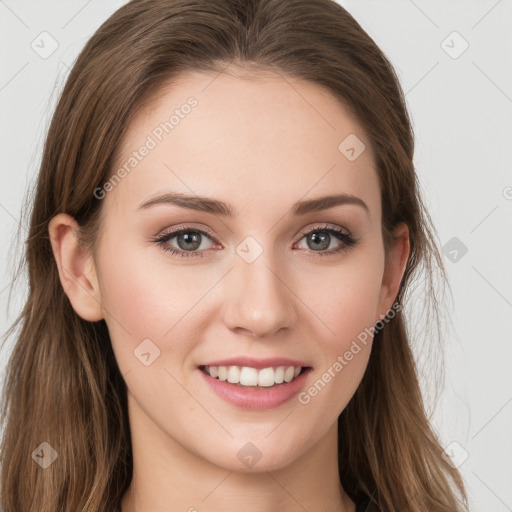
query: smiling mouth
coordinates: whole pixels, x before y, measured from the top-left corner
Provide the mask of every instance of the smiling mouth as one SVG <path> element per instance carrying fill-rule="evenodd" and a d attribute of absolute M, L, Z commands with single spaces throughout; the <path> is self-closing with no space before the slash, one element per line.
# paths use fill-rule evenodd
<path fill-rule="evenodd" d="M 199 367 L 200 370 L 211 377 L 221 381 L 225 381 L 236 386 L 258 389 L 284 385 L 295 380 L 299 376 L 312 367 L 277 366 L 260 369 L 244 366 L 208 366 L 204 365 Z"/>

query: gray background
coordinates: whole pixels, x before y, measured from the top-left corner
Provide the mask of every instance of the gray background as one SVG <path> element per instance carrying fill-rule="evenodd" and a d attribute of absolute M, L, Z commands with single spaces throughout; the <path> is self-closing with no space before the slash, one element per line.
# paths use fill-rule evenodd
<path fill-rule="evenodd" d="M 436 226 L 453 293 L 452 304 L 446 307 L 448 319 L 444 328 L 446 373 L 445 386 L 434 410 L 432 373 L 422 365 L 422 383 L 434 424 L 453 463 L 459 467 L 468 486 L 472 511 L 512 511 L 512 388 L 511 384 L 512 234 L 512 1 L 340 0 L 394 64 L 403 86 L 416 135 L 416 164 L 426 202 Z M 13 237 L 20 221 L 22 201 L 37 172 L 44 136 L 58 94 L 76 55 L 100 24 L 122 4 L 123 0 L 45 1 L 0 0 L 0 47 L 3 51 L 0 66 L 0 237 L 0 329 L 3 333 L 22 307 L 25 283 L 15 290 L 8 310 L 9 286 L 19 253 Z M 418 323 L 414 335 L 417 357 L 422 360 L 422 326 Z M 0 368 L 3 373 L 13 339 L 0 354 Z M 47 57 L 53 45 L 59 46 Z"/>

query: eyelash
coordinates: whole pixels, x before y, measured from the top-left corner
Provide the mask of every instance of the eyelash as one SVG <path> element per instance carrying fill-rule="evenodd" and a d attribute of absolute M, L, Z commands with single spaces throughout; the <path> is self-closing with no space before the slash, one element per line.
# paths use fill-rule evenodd
<path fill-rule="evenodd" d="M 191 227 L 181 227 L 175 230 L 153 238 L 151 241 L 155 243 L 165 251 L 179 258 L 187 259 L 190 258 L 203 257 L 206 250 L 197 251 L 186 251 L 168 246 L 168 241 L 183 233 L 187 233 L 192 232 L 204 235 L 214 241 L 213 236 L 210 232 L 199 228 Z M 312 233 L 317 232 L 328 233 L 333 235 L 343 243 L 338 248 L 329 250 L 317 251 L 310 251 L 315 255 L 309 257 L 319 257 L 332 255 L 350 250 L 357 242 L 348 232 L 337 227 L 326 226 L 316 226 L 302 233 L 301 237 L 296 242 L 300 242 L 304 237 Z"/>

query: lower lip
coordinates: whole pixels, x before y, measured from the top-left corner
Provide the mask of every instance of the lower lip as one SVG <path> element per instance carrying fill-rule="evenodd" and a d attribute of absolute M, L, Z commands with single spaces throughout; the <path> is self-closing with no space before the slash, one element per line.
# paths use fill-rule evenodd
<path fill-rule="evenodd" d="M 214 378 L 204 372 L 198 368 L 197 370 L 216 394 L 225 401 L 237 407 L 249 410 L 265 410 L 281 406 L 293 398 L 304 387 L 305 381 L 311 369 L 309 368 L 292 381 L 288 383 L 277 384 L 271 387 L 251 387 L 247 388 Z"/>

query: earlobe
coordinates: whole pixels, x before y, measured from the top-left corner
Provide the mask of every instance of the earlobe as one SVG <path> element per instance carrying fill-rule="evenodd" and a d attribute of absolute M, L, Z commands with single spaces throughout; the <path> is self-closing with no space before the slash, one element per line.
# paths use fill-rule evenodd
<path fill-rule="evenodd" d="M 73 308 L 80 317 L 91 322 L 98 321 L 104 318 L 101 303 L 101 298 L 94 261 L 91 254 L 79 244 L 77 233 L 79 226 L 74 218 L 64 213 L 60 213 L 51 219 L 48 229 L 53 253 L 57 266 L 62 286 L 71 303 Z"/>
<path fill-rule="evenodd" d="M 410 253 L 409 229 L 407 225 L 402 222 L 397 225 L 393 233 L 394 237 L 389 250 L 388 260 L 385 268 L 381 286 L 381 291 L 379 300 L 378 315 L 376 321 L 381 320 L 391 308 L 396 297 L 402 280 Z"/>

